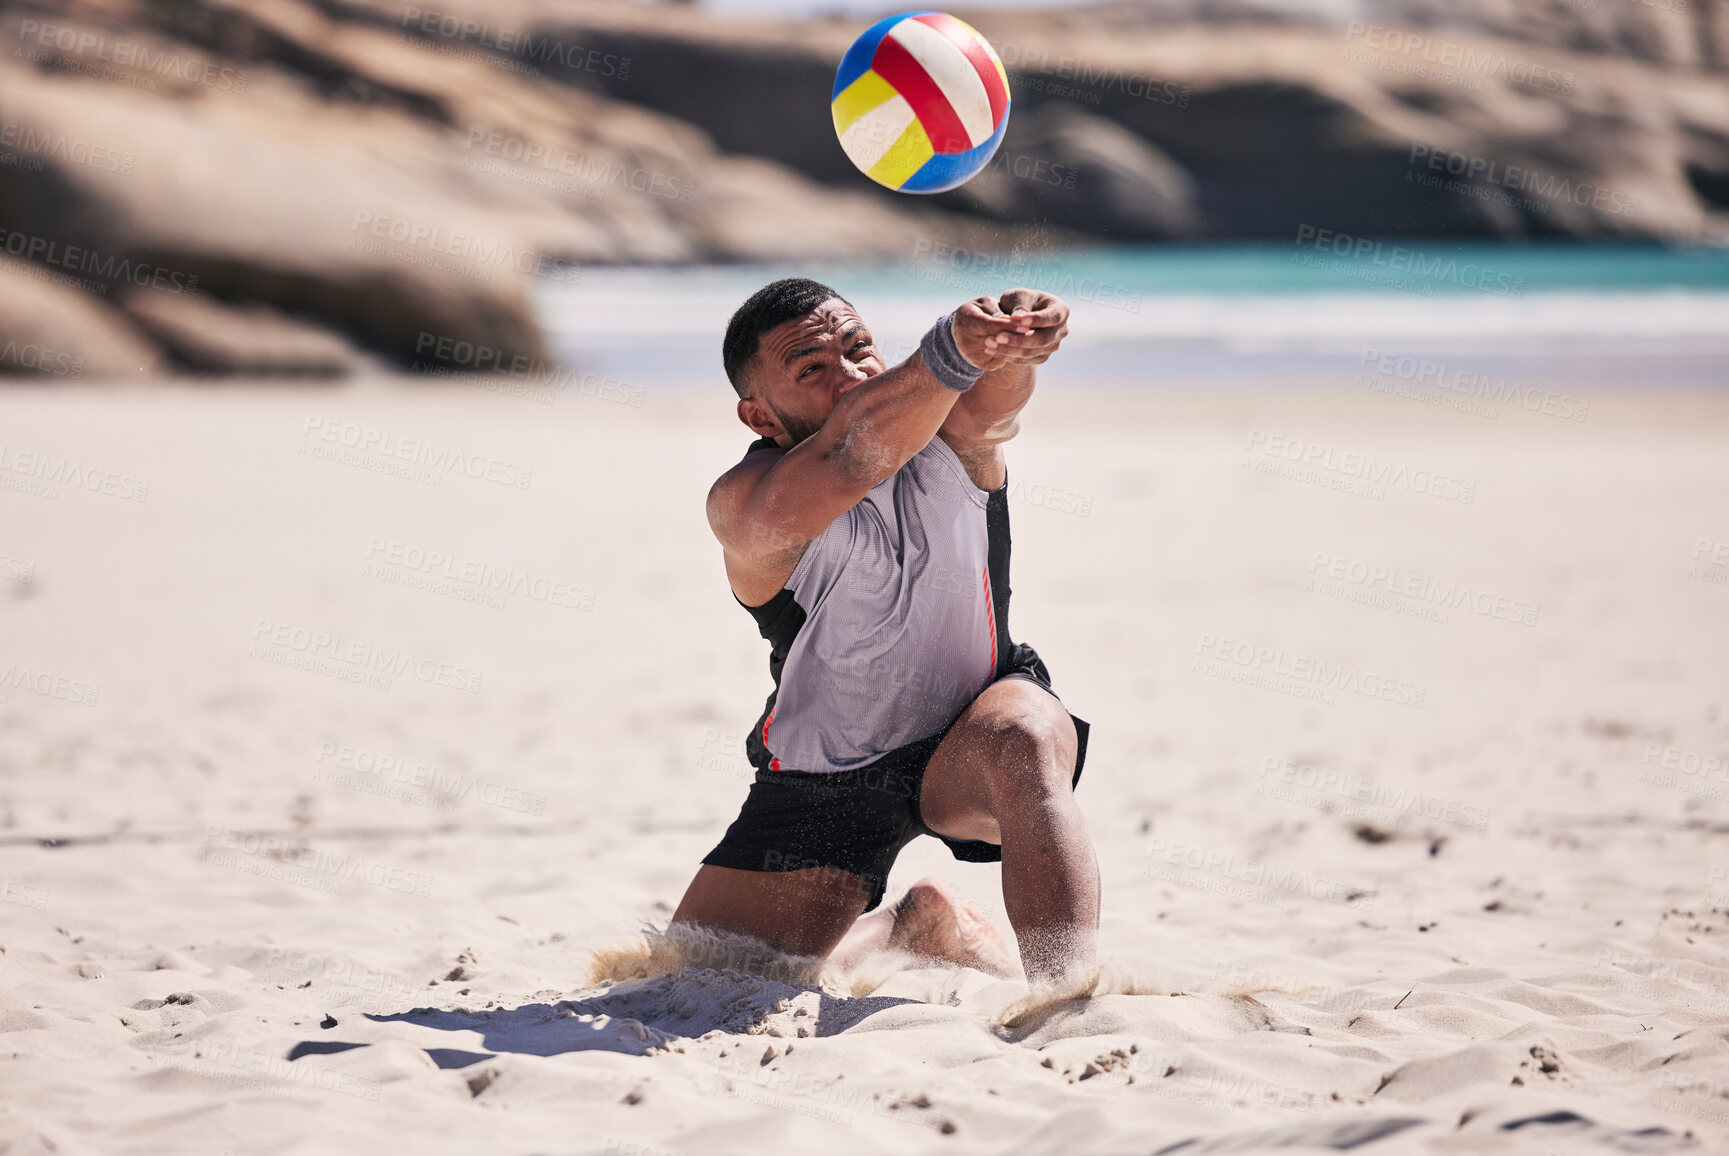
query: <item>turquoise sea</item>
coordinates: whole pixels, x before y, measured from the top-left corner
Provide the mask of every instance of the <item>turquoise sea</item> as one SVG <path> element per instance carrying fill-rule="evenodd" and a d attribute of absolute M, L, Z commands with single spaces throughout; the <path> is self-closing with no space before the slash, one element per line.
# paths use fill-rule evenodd
<path fill-rule="evenodd" d="M 1566 244 L 1440 244 L 1322 238 L 1286 243 L 1121 247 L 1062 253 L 984 253 L 918 242 L 904 260 L 876 264 L 586 268 L 574 282 L 544 284 L 538 304 L 561 359 L 588 370 L 657 388 L 723 385 L 717 352 L 728 315 L 751 292 L 776 276 L 809 275 L 830 284 L 856 305 L 893 361 L 905 356 L 933 318 L 972 296 L 1022 285 L 1058 294 L 1072 305 L 1071 337 L 1045 370 L 1046 382 L 1121 388 L 1329 383 L 1348 379 L 1360 365 L 1383 354 L 1436 358 L 1481 370 L 1585 388 L 1729 384 L 1729 248 Z"/>
<path fill-rule="evenodd" d="M 1048 266 L 1153 294 L 1254 295 L 1272 293 L 1330 293 L 1341 289 L 1342 270 L 1316 267 L 1292 258 L 1318 255 L 1391 271 L 1411 272 L 1418 254 L 1431 266 L 1447 260 L 1507 272 L 1521 280 L 1526 293 L 1586 290 L 1601 292 L 1682 289 L 1729 292 L 1729 247 L 1689 246 L 1471 243 L 1444 245 L 1422 242 L 1315 236 L 1298 242 L 1112 247 L 1051 257 L 938 251 L 935 245 L 921 245 L 906 264 L 855 268 L 870 287 L 916 286 L 921 266 L 988 269 Z M 1437 292 L 1471 293 L 1474 287 L 1431 271 Z"/>

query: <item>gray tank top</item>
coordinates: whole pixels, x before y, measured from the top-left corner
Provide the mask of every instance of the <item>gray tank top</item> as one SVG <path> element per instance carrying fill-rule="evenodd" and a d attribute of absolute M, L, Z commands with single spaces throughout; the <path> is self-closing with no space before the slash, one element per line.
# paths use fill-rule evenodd
<path fill-rule="evenodd" d="M 986 492 L 974 485 L 951 447 L 935 436 L 926 447 L 827 527 L 806 549 L 781 594 L 762 607 L 748 607 L 774 648 L 769 666 L 778 683 L 746 747 L 759 769 L 831 773 L 862 766 L 903 745 L 932 736 L 947 727 L 993 679 L 1007 649 L 1007 491 Z"/>

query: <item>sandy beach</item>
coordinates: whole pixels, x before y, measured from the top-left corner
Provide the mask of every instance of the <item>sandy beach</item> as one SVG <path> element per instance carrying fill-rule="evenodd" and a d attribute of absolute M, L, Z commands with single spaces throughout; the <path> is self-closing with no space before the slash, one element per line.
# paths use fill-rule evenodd
<path fill-rule="evenodd" d="M 342 387 L 7 387 L 0 410 L 0 1153 L 50 1153 L 1040 1153 L 1729 1151 L 1729 395 L 1674 391 L 1550 394 L 1469 411 L 1393 389 L 1041 394 L 1010 449 L 1015 636 L 1039 647 L 1068 706 L 1094 726 L 1081 799 L 1105 882 L 1104 970 L 1094 997 L 1025 1007 L 1025 985 L 891 958 L 808 983 L 723 952 L 673 974 L 652 974 L 669 956 L 646 946 L 746 793 L 741 737 L 769 690 L 765 645 L 730 597 L 702 512 L 705 489 L 748 442 L 724 390 L 508 392 L 373 377 Z M 957 863 L 928 838 L 902 853 L 889 894 L 936 874 L 1006 927 L 995 866 Z"/>

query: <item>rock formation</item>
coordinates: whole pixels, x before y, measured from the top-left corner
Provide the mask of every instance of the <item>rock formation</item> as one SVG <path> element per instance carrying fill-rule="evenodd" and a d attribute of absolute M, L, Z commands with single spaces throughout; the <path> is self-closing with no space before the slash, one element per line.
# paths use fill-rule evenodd
<path fill-rule="evenodd" d="M 447 339 L 534 361 L 548 356 L 531 304 L 537 289 L 597 263 L 906 258 L 935 241 L 989 250 L 1023 244 L 1293 237 L 1304 225 L 1361 236 L 1720 240 L 1729 235 L 1729 0 L 1499 4 L 1412 0 L 1321 17 L 1268 0 L 1134 0 L 1082 9 L 972 13 L 1009 67 L 1015 106 L 994 163 L 965 188 L 934 198 L 898 197 L 863 180 L 838 149 L 826 104 L 835 65 L 862 21 L 767 22 L 720 19 L 685 6 L 601 0 L 439 0 L 438 8 L 379 0 L 66 0 L 0 12 L 0 172 L 0 344 L 54 341 L 92 377 L 138 376 L 161 371 L 341 375 L 371 356 L 409 365 L 428 344 Z M 0 358 L 2 373 L 55 373 L 25 358 Z"/>

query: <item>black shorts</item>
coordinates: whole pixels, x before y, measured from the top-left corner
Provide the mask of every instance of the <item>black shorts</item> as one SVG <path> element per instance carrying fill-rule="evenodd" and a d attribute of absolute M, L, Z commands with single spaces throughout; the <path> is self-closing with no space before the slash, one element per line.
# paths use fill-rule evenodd
<path fill-rule="evenodd" d="M 885 894 L 887 876 L 901 848 L 923 833 L 941 839 L 957 859 L 970 862 L 1000 862 L 1000 844 L 949 839 L 927 828 L 920 815 L 919 802 L 926 765 L 954 723 L 937 734 L 895 749 L 864 766 L 834 773 L 758 770 L 739 815 L 714 849 L 702 860 L 703 864 L 753 871 L 787 871 L 810 868 L 833 868 L 863 878 L 870 890 L 866 911 L 876 909 Z M 1045 666 L 1029 645 L 1016 644 L 1012 667 L 999 681 L 1022 677 L 1054 695 Z M 1072 785 L 1078 782 L 1086 756 L 1089 724 L 1071 714 L 1078 740 Z"/>

